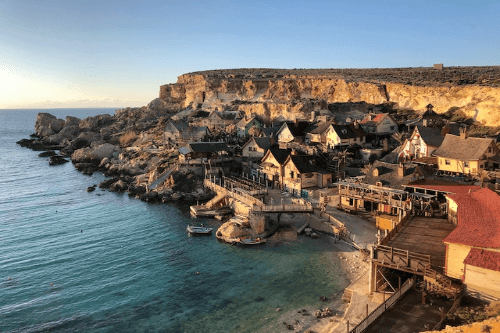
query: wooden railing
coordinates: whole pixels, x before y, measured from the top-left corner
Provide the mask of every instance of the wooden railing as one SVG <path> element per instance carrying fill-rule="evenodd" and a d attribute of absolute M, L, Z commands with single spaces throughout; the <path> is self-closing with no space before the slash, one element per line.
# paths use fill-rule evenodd
<path fill-rule="evenodd" d="M 418 253 L 386 246 L 379 245 L 374 248 L 374 255 L 372 260 L 383 266 L 401 270 L 424 275 L 426 270 L 430 269 L 431 265 L 430 255 Z"/>
<path fill-rule="evenodd" d="M 253 207 L 252 212 L 257 213 L 277 213 L 284 212 L 282 213 L 289 212 L 302 212 L 306 213 L 309 212 L 313 212 L 313 205 L 309 203 L 310 204 L 287 204 L 269 205 L 257 206 Z"/>
<path fill-rule="evenodd" d="M 211 189 L 219 194 L 219 193 L 224 192 L 227 196 L 232 197 L 237 200 L 249 206 L 249 207 L 253 207 L 254 205 L 259 206 L 263 206 L 263 202 L 260 200 L 246 193 L 242 190 L 237 188 L 230 190 L 220 185 L 214 183 L 208 179 L 204 179 L 204 186 Z"/>
<path fill-rule="evenodd" d="M 384 302 L 373 311 L 357 325 L 348 332 L 353 333 L 360 333 L 367 329 L 369 325 L 373 323 L 377 319 L 387 310 L 391 308 L 415 283 L 415 278 L 411 278 L 406 281 L 400 289 L 399 289 Z"/>
<path fill-rule="evenodd" d="M 408 222 L 411 218 L 410 215 L 405 215 L 399 223 L 385 236 L 380 240 L 379 244 L 382 245 L 387 245 Z"/>

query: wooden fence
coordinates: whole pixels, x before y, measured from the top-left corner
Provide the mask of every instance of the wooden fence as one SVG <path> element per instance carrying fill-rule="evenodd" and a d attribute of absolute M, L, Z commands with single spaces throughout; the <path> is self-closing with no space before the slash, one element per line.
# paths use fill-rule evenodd
<path fill-rule="evenodd" d="M 377 319 L 387 310 L 391 308 L 415 283 L 415 278 L 411 278 L 406 281 L 400 289 L 399 289 L 384 302 L 373 311 L 357 325 L 353 329 L 348 332 L 352 333 L 360 333 L 367 329 L 369 325 L 373 323 Z"/>

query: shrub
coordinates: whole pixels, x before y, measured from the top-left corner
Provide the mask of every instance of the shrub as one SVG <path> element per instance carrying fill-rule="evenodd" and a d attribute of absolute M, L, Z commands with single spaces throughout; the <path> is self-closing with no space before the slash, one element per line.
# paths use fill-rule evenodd
<path fill-rule="evenodd" d="M 128 131 L 121 136 L 119 140 L 121 146 L 123 147 L 127 146 L 133 142 L 137 139 L 137 135 L 132 131 Z"/>

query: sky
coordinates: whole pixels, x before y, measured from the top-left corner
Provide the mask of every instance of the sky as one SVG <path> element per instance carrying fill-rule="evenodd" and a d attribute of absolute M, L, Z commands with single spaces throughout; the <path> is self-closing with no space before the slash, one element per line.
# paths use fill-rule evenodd
<path fill-rule="evenodd" d="M 132 107 L 143 106 L 159 96 L 159 85 L 176 82 L 178 76 L 193 71 L 232 68 L 369 68 L 428 67 L 440 62 L 447 66 L 500 66 L 500 2 L 476 0 L 467 1 L 437 0 L 433 1 L 413 0 L 355 0 L 323 1 L 267 0 L 263 1 L 225 0 L 218 1 L 192 0 L 131 1 L 123 0 L 0 0 L 0 108 Z"/>

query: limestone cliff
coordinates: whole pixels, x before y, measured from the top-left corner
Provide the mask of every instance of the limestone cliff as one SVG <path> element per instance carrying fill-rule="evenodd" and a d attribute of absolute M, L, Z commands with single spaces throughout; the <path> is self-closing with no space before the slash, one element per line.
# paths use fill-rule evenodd
<path fill-rule="evenodd" d="M 179 104 L 183 107 L 201 107 L 207 110 L 237 110 L 264 115 L 271 118 L 282 116 L 290 119 L 308 117 L 311 111 L 325 109 L 333 103 L 362 102 L 373 104 L 391 103 L 395 108 L 423 110 L 428 103 L 433 103 L 435 112 L 442 113 L 453 107 L 457 107 L 475 120 L 491 126 L 500 126 L 500 67 L 454 67 L 440 70 L 430 68 L 384 69 L 318 70 L 297 69 L 293 70 L 265 69 L 243 69 L 210 71 L 190 73 L 179 76 L 177 83 L 160 86 L 160 99 L 166 102 Z"/>

